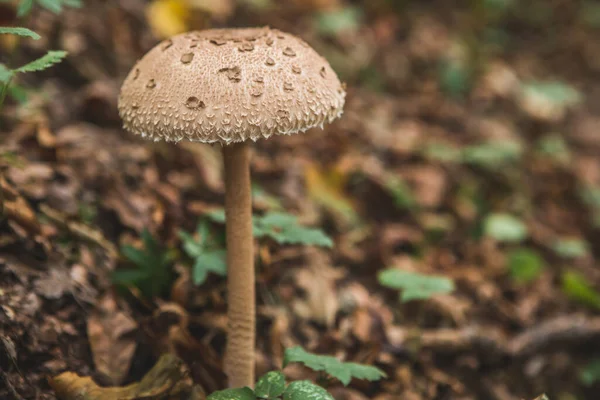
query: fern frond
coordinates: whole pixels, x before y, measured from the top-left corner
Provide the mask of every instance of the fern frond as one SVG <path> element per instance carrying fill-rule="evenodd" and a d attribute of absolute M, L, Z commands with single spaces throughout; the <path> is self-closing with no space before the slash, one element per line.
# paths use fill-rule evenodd
<path fill-rule="evenodd" d="M 65 51 L 48 51 L 48 53 L 40 58 L 22 66 L 14 70 L 17 72 L 31 72 L 44 70 L 55 64 L 60 63 L 65 56 L 66 58 L 67 52 Z"/>

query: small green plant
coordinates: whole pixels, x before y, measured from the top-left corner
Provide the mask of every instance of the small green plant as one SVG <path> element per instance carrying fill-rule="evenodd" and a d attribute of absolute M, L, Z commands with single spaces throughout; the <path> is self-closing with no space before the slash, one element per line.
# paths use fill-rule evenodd
<path fill-rule="evenodd" d="M 580 382 L 584 385 L 589 387 L 600 381 L 600 359 L 596 358 L 588 363 L 581 371 L 579 375 Z"/>
<path fill-rule="evenodd" d="M 494 170 L 519 161 L 523 153 L 523 147 L 518 141 L 504 140 L 502 141 L 493 141 L 465 147 L 462 151 L 462 161 L 468 164 Z"/>
<path fill-rule="evenodd" d="M 495 171 L 519 161 L 524 153 L 524 149 L 522 145 L 516 141 L 506 140 L 501 141 L 492 141 L 466 146 L 459 149 L 442 143 L 432 143 L 424 147 L 422 152 L 425 157 L 431 160 L 447 163 L 460 163 Z"/>
<path fill-rule="evenodd" d="M 193 281 L 197 286 L 202 284 L 206 281 L 209 271 L 220 276 L 225 276 L 227 272 L 226 259 L 226 251 L 221 244 L 215 243 L 214 239 L 210 236 L 208 221 L 202 221 L 197 227 L 196 238 L 182 230 L 179 234 L 183 242 L 183 248 L 187 255 L 194 259 L 193 270 Z"/>
<path fill-rule="evenodd" d="M 359 27 L 363 16 L 361 8 L 348 6 L 330 11 L 325 11 L 315 14 L 315 24 L 318 32 L 324 35 L 335 35 L 347 31 L 356 31 Z"/>
<path fill-rule="evenodd" d="M 491 213 L 484 219 L 483 226 L 484 234 L 500 242 L 513 243 L 519 243 L 525 240 L 528 236 L 528 230 L 526 225 L 518 218 L 510 214 L 500 213 Z"/>
<path fill-rule="evenodd" d="M 206 400 L 275 400 L 279 399 L 288 400 L 335 400 L 327 390 L 307 380 L 295 381 L 286 385 L 285 375 L 279 371 L 271 371 L 260 377 L 253 390 L 247 387 L 228 389 L 216 392 L 208 396 Z M 386 377 L 385 373 L 378 368 L 355 363 L 343 362 L 332 356 L 317 355 L 307 352 L 300 347 L 286 349 L 282 368 L 293 362 L 301 363 L 315 371 L 323 372 L 341 381 L 344 385 L 348 385 L 353 378 L 376 381 Z"/>
<path fill-rule="evenodd" d="M 600 187 L 591 185 L 584 185 L 579 191 L 579 195 L 583 201 L 589 208 L 592 215 L 592 222 L 595 227 L 600 227 Z"/>
<path fill-rule="evenodd" d="M 471 89 L 474 77 L 468 65 L 460 60 L 453 59 L 449 58 L 441 62 L 439 68 L 439 81 L 440 87 L 445 94 L 450 97 L 456 99 L 463 99 Z"/>
<path fill-rule="evenodd" d="M 430 298 L 435 295 L 442 294 L 446 294 L 452 292 L 455 288 L 452 280 L 444 277 L 423 275 L 415 272 L 403 271 L 395 268 L 391 268 L 379 272 L 378 279 L 381 285 L 392 289 L 401 290 L 400 298 L 401 302 L 407 302 L 413 300 L 425 300 Z"/>
<path fill-rule="evenodd" d="M 37 59 L 19 67 L 13 68 L 4 64 L 0 63 L 0 111 L 6 97 L 10 93 L 16 100 L 24 101 L 24 89 L 17 85 L 11 85 L 17 76 L 22 73 L 41 71 L 46 69 L 62 61 L 66 56 L 68 52 L 57 50 L 50 50 L 44 55 Z M 81 0 L 21 0 L 17 9 L 17 16 L 22 20 L 29 14 L 35 3 L 57 14 L 61 12 L 65 6 L 74 7 L 80 7 L 82 4 Z M 9 34 L 18 36 L 20 38 L 30 38 L 34 40 L 40 40 L 40 35 L 24 27 L 0 27 L 0 34 Z M 7 2 L 7 0 L 0 0 L 0 2 Z M 10 58 L 12 59 L 14 55 L 14 51 Z M 18 42 L 15 48 L 18 49 Z"/>
<path fill-rule="evenodd" d="M 82 0 L 21 0 L 21 1 L 17 10 L 17 16 L 20 17 L 27 15 L 31 10 L 35 4 L 52 12 L 58 14 L 62 12 L 64 7 L 71 7 L 78 8 L 82 6 Z"/>
<path fill-rule="evenodd" d="M 312 245 L 326 247 L 333 247 L 333 242 L 329 237 L 319 229 L 305 227 L 299 224 L 296 217 L 290 214 L 279 212 L 269 212 L 261 216 L 253 216 L 252 220 L 253 224 L 253 236 L 257 238 L 269 238 L 280 244 L 293 244 Z M 208 214 L 209 218 L 218 223 L 225 223 L 225 214 L 223 210 L 218 210 Z"/>
<path fill-rule="evenodd" d="M 590 252 L 589 244 L 585 240 L 573 238 L 566 238 L 557 240 L 552 244 L 552 248 L 555 253 L 561 257 L 571 259 L 587 256 Z"/>
<path fill-rule="evenodd" d="M 566 270 L 562 276 L 562 290 L 567 296 L 573 300 L 596 309 L 600 309 L 600 293 L 595 289 L 593 287 L 584 275 L 574 270 Z"/>
<path fill-rule="evenodd" d="M 46 69 L 59 62 L 68 54 L 64 51 L 48 51 L 45 55 L 31 62 L 16 68 L 12 69 L 3 64 L 0 64 L 0 110 L 9 91 L 10 84 L 16 75 L 22 73 L 40 71 Z M 22 37 L 27 37 L 36 40 L 40 39 L 40 36 L 36 33 L 26 28 L 16 27 L 0 27 L 0 34 L 10 34 Z"/>
<path fill-rule="evenodd" d="M 291 363 L 302 363 L 307 367 L 315 371 L 322 371 L 335 378 L 347 386 L 353 378 L 371 381 L 376 381 L 388 376 L 385 373 L 376 367 L 349 362 L 343 362 L 332 356 L 318 355 L 307 352 L 301 347 L 297 346 L 295 347 L 286 349 L 284 356 L 283 366 L 284 368 Z"/>
<path fill-rule="evenodd" d="M 173 273 L 171 267 L 172 262 L 175 258 L 174 252 L 161 248 L 157 241 L 152 236 L 149 231 L 145 229 L 142 233 L 141 237 L 143 244 L 143 249 L 138 249 L 129 245 L 122 245 L 121 252 L 124 257 L 137 267 L 129 269 L 119 269 L 113 272 L 112 278 L 114 284 L 126 286 L 134 286 L 138 288 L 145 297 L 150 298 L 163 295 L 167 293 L 173 279 Z"/>
<path fill-rule="evenodd" d="M 548 158 L 557 164 L 566 166 L 571 160 L 572 156 L 568 145 L 563 136 L 557 133 L 552 133 L 543 137 L 537 142 L 536 147 L 538 153 Z"/>
<path fill-rule="evenodd" d="M 510 252 L 507 259 L 508 269 L 513 280 L 518 283 L 524 284 L 532 281 L 539 277 L 545 266 L 544 260 L 539 254 L 539 253 L 531 249 L 525 248 L 517 248 Z"/>
<path fill-rule="evenodd" d="M 384 185 L 385 188 L 392 196 L 396 206 L 401 209 L 410 210 L 417 208 L 418 204 L 411 189 L 404 180 L 397 176 L 390 174 L 385 178 Z"/>
<path fill-rule="evenodd" d="M 207 397 L 207 400 L 273 400 L 279 399 L 288 400 L 335 400 L 324 388 L 305 380 L 292 382 L 286 387 L 285 377 L 280 371 L 271 371 L 260 378 L 257 383 L 254 391 L 248 387 L 229 389 L 224 390 L 213 393 Z"/>

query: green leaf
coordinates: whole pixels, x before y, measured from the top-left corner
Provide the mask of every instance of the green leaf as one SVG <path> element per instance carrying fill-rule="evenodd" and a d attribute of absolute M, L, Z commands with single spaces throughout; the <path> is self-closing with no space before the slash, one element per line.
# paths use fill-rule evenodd
<path fill-rule="evenodd" d="M 362 14 L 361 10 L 357 7 L 345 7 L 330 11 L 321 12 L 316 15 L 316 22 L 318 31 L 322 34 L 327 35 L 334 35 L 346 31 L 354 31 L 359 27 Z"/>
<path fill-rule="evenodd" d="M 0 63 L 0 83 L 6 83 L 11 79 L 14 74 L 12 70 L 8 69 L 5 65 Z"/>
<path fill-rule="evenodd" d="M 514 0 L 483 0 L 483 3 L 484 7 L 490 11 L 500 12 L 504 12 L 508 10 L 514 3 Z"/>
<path fill-rule="evenodd" d="M 347 362 L 343 362 L 332 356 L 318 355 L 307 352 L 301 347 L 297 346 L 295 347 L 286 349 L 284 356 L 283 367 L 285 368 L 289 363 L 296 362 L 304 364 L 307 367 L 316 371 L 323 371 L 342 382 L 346 386 L 349 384 L 352 378 L 363 379 L 371 381 L 379 380 L 388 376 L 382 371 L 375 367 Z"/>
<path fill-rule="evenodd" d="M 542 154 L 547 156 L 554 161 L 562 164 L 566 164 L 570 162 L 571 158 L 571 154 L 567 144 L 563 137 L 558 134 L 549 134 L 544 137 L 539 141 L 537 145 L 538 151 Z"/>
<path fill-rule="evenodd" d="M 552 247 L 555 252 L 560 256 L 564 258 L 570 258 L 568 259 L 583 257 L 590 253 L 589 244 L 585 241 L 580 239 L 560 239 L 555 242 Z"/>
<path fill-rule="evenodd" d="M 22 17 L 28 14 L 31 10 L 33 6 L 34 1 L 32 0 L 21 0 L 17 10 L 17 15 L 18 17 Z"/>
<path fill-rule="evenodd" d="M 31 72 L 44 70 L 50 67 L 55 64 L 59 63 L 62 59 L 66 57 L 67 53 L 66 51 L 48 51 L 48 53 L 40 58 L 18 68 L 14 71 L 21 72 Z"/>
<path fill-rule="evenodd" d="M 269 237 L 280 244 L 294 244 L 313 245 L 327 247 L 333 247 L 333 241 L 319 229 L 309 228 L 299 225 L 295 216 L 288 214 L 277 212 L 270 212 L 261 217 L 253 217 L 254 227 L 254 236 L 259 238 L 262 237 Z"/>
<path fill-rule="evenodd" d="M 589 206 L 593 208 L 600 208 L 600 187 L 592 186 L 591 184 L 580 189 L 580 195 L 583 201 Z"/>
<path fill-rule="evenodd" d="M 38 0 L 36 1 L 40 4 L 39 5 L 56 14 L 59 14 L 62 10 L 62 1 L 60 0 Z"/>
<path fill-rule="evenodd" d="M 74 8 L 78 8 L 82 7 L 83 3 L 82 0 L 62 0 L 63 4 L 66 6 Z"/>
<path fill-rule="evenodd" d="M 523 97 L 528 97 L 542 103 L 560 107 L 565 107 L 577 104 L 582 100 L 582 96 L 580 92 L 573 87 L 562 82 L 555 81 L 543 82 L 533 82 L 524 83 L 521 89 Z"/>
<path fill-rule="evenodd" d="M 297 381 L 290 383 L 290 384 L 285 391 L 283 398 L 285 400 L 335 400 L 325 389 L 306 380 L 304 381 Z"/>
<path fill-rule="evenodd" d="M 600 380 L 600 359 L 593 360 L 584 367 L 580 373 L 579 377 L 582 384 L 589 387 L 593 385 Z"/>
<path fill-rule="evenodd" d="M 149 298 L 165 294 L 169 289 L 173 279 L 171 265 L 174 258 L 174 252 L 162 249 L 157 242 L 145 228 L 141 235 L 144 248 L 140 249 L 127 245 L 121 246 L 121 252 L 123 256 L 137 267 L 137 269 L 119 269 L 113 272 L 113 282 L 117 284 L 128 285 L 133 285 L 140 289 L 143 295 Z"/>
<path fill-rule="evenodd" d="M 497 168 L 518 161 L 523 153 L 523 148 L 521 144 L 515 141 L 503 140 L 505 141 L 495 141 L 466 147 L 462 151 L 462 161 L 466 163 L 489 168 Z"/>
<path fill-rule="evenodd" d="M 461 150 L 450 145 L 443 143 L 430 143 L 424 147 L 422 151 L 424 156 L 429 159 L 435 161 L 451 163 L 461 161 L 462 155 Z"/>
<path fill-rule="evenodd" d="M 455 288 L 452 280 L 444 277 L 423 275 L 418 273 L 399 270 L 400 269 L 391 268 L 379 272 L 378 277 L 380 284 L 386 287 L 402 291 L 399 299 L 403 302 L 407 302 L 413 300 L 426 300 L 437 294 L 446 294 L 452 292 Z"/>
<path fill-rule="evenodd" d="M 290 214 L 279 212 L 270 212 L 262 216 L 253 216 L 253 236 L 257 238 L 269 237 L 280 244 L 296 244 L 313 245 L 327 247 L 333 247 L 333 241 L 324 233 L 319 229 L 305 227 L 297 223 L 297 217 Z M 217 210 L 206 214 L 210 219 L 219 223 L 225 223 L 225 214 L 223 210 Z"/>
<path fill-rule="evenodd" d="M 149 278 L 149 272 L 145 270 L 139 269 L 119 269 L 114 271 L 113 271 L 111 276 L 113 283 L 118 284 L 128 285 L 132 285 L 137 286 L 141 282 Z"/>
<path fill-rule="evenodd" d="M 182 231 L 178 233 L 183 242 L 183 246 L 184 250 L 190 257 L 194 259 L 193 272 L 193 280 L 196 285 L 201 285 L 206 281 L 209 271 L 221 276 L 225 276 L 227 272 L 226 261 L 226 252 L 223 248 L 218 248 L 208 242 L 209 233 L 208 228 L 208 224 L 204 221 L 198 225 L 197 232 L 198 240 L 187 233 Z"/>
<path fill-rule="evenodd" d="M 594 289 L 585 276 L 575 271 L 571 270 L 565 272 L 562 276 L 562 289 L 565 294 L 572 299 L 583 304 L 590 306 L 597 309 L 600 309 L 600 293 Z"/>
<path fill-rule="evenodd" d="M 206 280 L 209 271 L 221 276 L 225 276 L 227 273 L 226 258 L 226 250 L 206 250 L 201 254 L 196 257 L 193 269 L 193 278 L 194 284 L 199 285 L 203 284 Z"/>
<path fill-rule="evenodd" d="M 21 27 L 0 27 L 0 34 L 10 34 L 19 36 L 24 37 L 28 37 L 33 39 L 36 40 L 40 39 L 42 37 L 40 35 L 34 32 L 29 29 Z"/>
<path fill-rule="evenodd" d="M 21 104 L 25 104 L 28 100 L 29 91 L 22 86 L 13 83 L 9 85 L 8 92 L 9 94 L 13 99 Z"/>
<path fill-rule="evenodd" d="M 450 97 L 459 99 L 465 96 L 465 95 L 470 89 L 472 82 L 472 75 L 465 64 L 454 60 L 446 60 L 440 64 L 439 79 L 440 86 L 443 92 Z"/>
<path fill-rule="evenodd" d="M 142 251 L 132 246 L 128 245 L 123 245 L 121 248 L 122 255 L 130 261 L 138 266 L 144 266 L 148 263 L 148 259 L 147 254 Z"/>
<path fill-rule="evenodd" d="M 226 219 L 224 209 L 217 209 L 207 213 L 206 216 L 214 222 L 224 224 Z"/>
<path fill-rule="evenodd" d="M 253 390 L 247 387 L 243 387 L 245 388 L 227 389 L 215 392 L 209 395 L 205 400 L 257 400 Z"/>
<path fill-rule="evenodd" d="M 401 209 L 413 209 L 417 204 L 411 189 L 402 179 L 392 175 L 391 175 L 384 181 L 385 188 L 389 191 L 392 196 L 397 207 Z"/>
<path fill-rule="evenodd" d="M 527 283 L 539 277 L 545 266 L 544 261 L 538 253 L 532 250 L 524 248 L 516 249 L 511 252 L 508 257 L 508 268 L 513 279 L 518 283 Z"/>
<path fill-rule="evenodd" d="M 271 371 L 262 376 L 258 381 L 256 385 L 255 392 L 256 396 L 260 398 L 270 399 L 274 399 L 281 395 L 285 390 L 285 377 L 282 372 L 276 371 Z"/>
<path fill-rule="evenodd" d="M 587 26 L 594 28 L 600 28 L 600 5 L 593 1 L 585 1 L 582 5 L 580 13 L 580 17 Z"/>
<path fill-rule="evenodd" d="M 510 214 L 498 213 L 494 213 L 487 216 L 486 220 L 484 222 L 484 233 L 489 236 L 500 242 L 509 242 L 516 243 L 521 242 L 527 238 L 528 232 L 526 225 L 518 218 Z"/>

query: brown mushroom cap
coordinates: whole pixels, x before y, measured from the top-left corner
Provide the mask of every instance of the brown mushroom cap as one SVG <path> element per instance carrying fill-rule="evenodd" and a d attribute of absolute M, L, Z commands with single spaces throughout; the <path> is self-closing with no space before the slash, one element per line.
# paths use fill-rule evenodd
<path fill-rule="evenodd" d="M 156 141 L 178 141 L 186 139 L 192 141 L 230 143 L 269 137 L 273 135 L 298 133 L 333 120 L 341 115 L 346 93 L 328 62 L 303 41 L 295 36 L 265 27 L 266 28 L 219 29 L 191 32 L 175 36 L 159 44 L 146 54 L 134 67 L 123 84 L 119 98 L 119 113 L 124 122 L 124 129 Z"/>

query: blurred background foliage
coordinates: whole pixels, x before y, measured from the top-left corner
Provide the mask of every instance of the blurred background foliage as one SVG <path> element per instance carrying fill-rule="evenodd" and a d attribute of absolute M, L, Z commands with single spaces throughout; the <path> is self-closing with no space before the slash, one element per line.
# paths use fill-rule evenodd
<path fill-rule="evenodd" d="M 245 0 L 17 1 L 0 1 L 0 26 L 25 26 L 42 35 L 38 41 L 0 34 L 0 62 L 25 61 L 55 48 L 69 52 L 65 61 L 44 72 L 14 76 L 0 123 L 3 138 L 0 156 L 6 193 L 16 193 L 42 221 L 52 220 L 39 205 L 47 204 L 99 231 L 122 253 L 109 277 L 151 311 L 132 313 L 140 325 L 168 298 L 192 313 L 211 313 L 213 327 L 195 328 L 222 346 L 222 327 L 214 316 L 222 311 L 224 260 L 222 220 L 214 210 L 223 196 L 218 148 L 207 147 L 146 145 L 145 149 L 122 133 L 116 107 L 119 85 L 135 61 L 160 40 L 184 31 L 209 28 L 266 25 L 300 35 L 328 60 L 349 89 L 344 118 L 322 131 L 257 144 L 253 167 L 258 254 L 262 328 L 276 320 L 286 326 L 280 339 L 375 362 L 392 377 L 386 384 L 339 389 L 341 399 L 395 399 L 439 399 L 448 398 L 512 400 L 547 392 L 553 400 L 595 399 L 600 388 L 600 326 L 597 318 L 600 302 L 600 4 L 590 0 Z M 60 230 L 59 250 L 44 250 L 64 261 L 85 253 L 74 242 L 75 233 Z M 275 362 L 277 346 L 260 342 L 259 351 L 263 369 Z M 175 293 L 190 282 L 200 288 L 200 301 L 183 300 Z M 33 248 L 32 235 L 9 232 L 25 248 Z M 314 244 L 325 247 L 315 256 L 297 250 Z M 89 285 L 102 294 L 108 286 L 100 278 Z M 482 326 L 501 333 L 501 340 L 481 332 Z M 412 340 L 412 331 L 425 332 L 423 341 Z M 23 4 L 33 7 L 30 16 L 22 19 Z M 485 345 L 502 353 L 497 360 Z M 569 347 L 554 346 L 566 337 Z M 290 293 L 303 293 L 298 304 Z"/>

